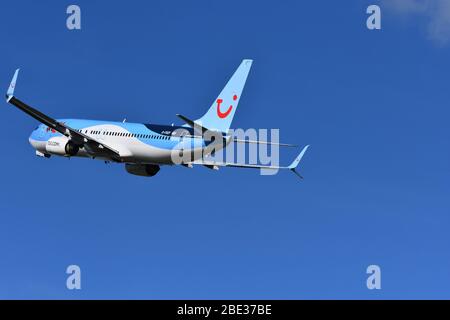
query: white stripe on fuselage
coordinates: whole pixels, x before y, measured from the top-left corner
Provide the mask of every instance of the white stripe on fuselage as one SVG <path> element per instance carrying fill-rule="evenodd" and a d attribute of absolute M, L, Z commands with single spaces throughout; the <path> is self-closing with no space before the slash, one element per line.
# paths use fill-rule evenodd
<path fill-rule="evenodd" d="M 123 159 L 124 162 L 158 164 L 165 164 L 169 165 L 173 164 L 172 157 L 172 152 L 178 152 L 183 149 L 185 153 L 190 152 L 195 154 L 195 159 L 200 159 L 203 147 L 196 148 L 192 149 L 190 146 L 193 139 L 196 139 L 194 146 L 203 145 L 201 138 L 183 138 L 170 136 L 169 140 L 146 138 L 140 138 L 148 141 L 146 143 L 133 136 L 110 135 L 103 134 L 106 132 L 120 134 L 134 134 L 119 125 L 105 124 L 101 124 L 92 126 L 74 129 L 80 130 L 85 134 L 93 138 L 118 151 Z M 89 157 L 91 156 L 81 149 L 76 156 L 81 157 Z M 166 148 L 162 148 L 152 145 L 153 140 L 159 144 L 166 144 Z M 56 136 L 47 140 L 47 144 L 62 137 L 63 136 Z M 153 133 L 154 136 L 163 136 L 157 133 Z M 95 134 L 91 133 L 92 131 L 99 132 Z M 147 135 L 153 135 L 149 131 Z"/>

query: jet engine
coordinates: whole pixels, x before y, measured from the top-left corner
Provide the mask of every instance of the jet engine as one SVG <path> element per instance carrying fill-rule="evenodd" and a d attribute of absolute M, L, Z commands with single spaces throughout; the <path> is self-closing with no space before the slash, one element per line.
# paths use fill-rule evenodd
<path fill-rule="evenodd" d="M 125 168 L 128 173 L 135 175 L 142 176 L 146 176 L 148 177 L 156 175 L 160 169 L 161 168 L 157 165 L 143 164 L 125 164 Z"/>
<path fill-rule="evenodd" d="M 60 137 L 55 137 L 48 140 L 46 146 L 46 150 L 48 153 L 63 156 L 74 156 L 78 153 L 79 149 L 79 146 L 75 144 L 66 137 L 64 136 L 58 136 Z"/>

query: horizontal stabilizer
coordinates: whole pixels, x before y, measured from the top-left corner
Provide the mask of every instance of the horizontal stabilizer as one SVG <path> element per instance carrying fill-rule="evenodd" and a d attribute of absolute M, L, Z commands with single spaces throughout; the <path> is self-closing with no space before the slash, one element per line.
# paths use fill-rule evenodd
<path fill-rule="evenodd" d="M 180 114 L 176 114 L 176 116 L 183 120 L 189 126 L 195 129 L 199 130 L 203 133 L 206 131 L 208 131 L 208 129 L 202 126 L 198 123 L 197 122 L 186 117 Z"/>

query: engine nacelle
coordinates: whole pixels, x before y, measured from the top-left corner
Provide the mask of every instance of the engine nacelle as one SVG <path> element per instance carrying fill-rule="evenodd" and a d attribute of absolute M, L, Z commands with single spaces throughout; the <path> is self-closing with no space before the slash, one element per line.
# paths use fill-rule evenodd
<path fill-rule="evenodd" d="M 127 172 L 134 175 L 143 176 L 147 176 L 147 177 L 156 175 L 160 169 L 161 168 L 157 165 L 143 164 L 125 164 L 125 168 Z"/>
<path fill-rule="evenodd" d="M 80 147 L 76 145 L 66 137 L 64 136 L 57 136 L 59 137 L 55 137 L 48 140 L 46 146 L 46 150 L 48 153 L 63 156 L 75 156 L 78 152 Z"/>

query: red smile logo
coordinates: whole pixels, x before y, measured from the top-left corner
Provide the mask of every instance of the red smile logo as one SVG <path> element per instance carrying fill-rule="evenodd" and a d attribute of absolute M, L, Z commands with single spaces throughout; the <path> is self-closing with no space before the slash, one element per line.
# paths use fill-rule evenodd
<path fill-rule="evenodd" d="M 219 98 L 216 102 L 217 102 L 217 114 L 219 118 L 226 118 L 230 113 L 233 107 L 231 104 L 225 112 L 223 112 L 221 111 L 220 106 L 223 101 L 223 100 Z M 234 101 L 236 101 L 238 97 L 236 96 L 238 95 L 234 95 L 233 98 Z"/>

